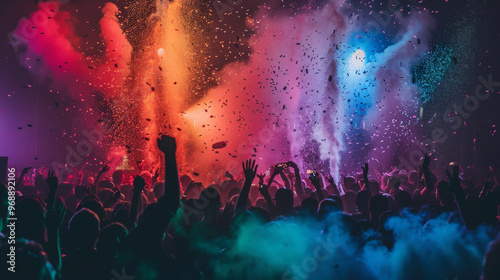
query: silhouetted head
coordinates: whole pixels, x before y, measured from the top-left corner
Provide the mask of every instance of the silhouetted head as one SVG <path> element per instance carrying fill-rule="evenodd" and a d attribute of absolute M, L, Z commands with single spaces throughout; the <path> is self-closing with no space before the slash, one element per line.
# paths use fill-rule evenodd
<path fill-rule="evenodd" d="M 79 201 L 75 195 L 71 195 L 65 199 L 65 203 L 68 211 L 74 212 L 75 211 L 77 206 L 79 202 Z"/>
<path fill-rule="evenodd" d="M 217 209 L 217 211 L 220 209 L 221 203 L 219 192 L 216 188 L 210 187 L 208 187 L 203 190 L 200 195 L 199 199 L 201 199 L 206 200 L 208 204 L 208 208 Z"/>
<path fill-rule="evenodd" d="M 500 240 L 496 240 L 489 244 L 489 248 L 485 256 L 483 271 L 482 280 L 495 280 L 500 279 Z"/>
<path fill-rule="evenodd" d="M 351 185 L 355 182 L 355 178 L 353 177 L 344 177 L 344 187 L 345 189 L 349 189 L 350 190 Z"/>
<path fill-rule="evenodd" d="M 255 207 L 259 207 L 267 210 L 267 204 L 266 200 L 262 197 L 258 197 L 260 198 L 257 198 L 254 204 Z"/>
<path fill-rule="evenodd" d="M 275 196 L 276 205 L 280 211 L 280 214 L 286 214 L 293 209 L 293 194 L 291 190 L 285 188 L 281 188 L 276 191 Z"/>
<path fill-rule="evenodd" d="M 229 191 L 227 196 L 227 200 L 229 200 L 235 195 L 239 195 L 241 191 L 241 189 L 235 186 L 236 187 L 232 187 Z"/>
<path fill-rule="evenodd" d="M 400 177 L 394 175 L 389 178 L 387 182 L 388 190 L 390 190 L 391 193 L 397 192 L 401 189 L 400 188 L 402 181 Z"/>
<path fill-rule="evenodd" d="M 338 204 L 335 200 L 329 198 L 325 198 L 327 199 L 324 199 L 319 203 L 317 213 L 319 218 L 320 217 L 326 217 L 328 214 L 341 211 L 341 210 Z"/>
<path fill-rule="evenodd" d="M 353 183 L 352 185 L 351 183 L 349 190 L 351 190 L 355 192 L 357 192 L 361 190 L 361 188 L 359 184 L 357 183 Z"/>
<path fill-rule="evenodd" d="M 500 193 L 498 192 L 494 192 L 486 195 L 479 208 L 479 211 L 480 223 L 485 223 L 489 225 L 497 225 L 498 223 L 497 219 L 498 213 L 498 206 L 500 203 Z"/>
<path fill-rule="evenodd" d="M 121 202 L 116 204 L 113 210 L 112 222 L 116 222 L 120 223 L 123 225 L 127 225 L 128 220 L 130 211 L 130 203 L 128 202 Z"/>
<path fill-rule="evenodd" d="M 347 191 L 342 198 L 343 198 L 343 203 L 345 210 L 346 213 L 352 214 L 356 213 L 356 193 L 352 191 Z"/>
<path fill-rule="evenodd" d="M 385 211 L 389 210 L 389 204 L 385 196 L 381 194 L 377 194 L 370 198 L 369 203 L 369 208 L 371 216 L 371 221 L 375 223 L 378 223 L 380 215 Z"/>
<path fill-rule="evenodd" d="M 137 220 L 137 224 L 140 225 L 150 217 L 157 211 L 158 207 L 158 203 L 151 203 L 145 207 L 139 215 Z"/>
<path fill-rule="evenodd" d="M 255 202 L 257 199 L 258 197 L 259 199 L 260 193 L 259 188 L 256 186 L 251 186 L 249 194 L 249 200 L 250 198 L 251 202 Z"/>
<path fill-rule="evenodd" d="M 344 207 L 342 199 L 337 195 L 332 194 L 330 195 L 329 195 L 325 198 L 329 198 L 332 199 L 337 202 L 338 206 L 340 209 L 340 211 L 344 211 Z"/>
<path fill-rule="evenodd" d="M 124 173 L 122 170 L 117 170 L 113 172 L 112 176 L 113 182 L 115 186 L 120 186 L 125 178 Z"/>
<path fill-rule="evenodd" d="M 435 186 L 436 192 L 436 198 L 440 203 L 440 205 L 445 207 L 447 209 L 454 208 L 455 204 L 454 201 L 454 197 L 453 193 L 449 187 L 449 186 L 448 182 L 442 180 L 437 182 Z"/>
<path fill-rule="evenodd" d="M 269 214 L 266 209 L 258 207 L 251 207 L 247 210 L 255 216 L 257 217 L 265 223 L 271 222 L 271 219 Z"/>
<path fill-rule="evenodd" d="M 125 200 L 131 202 L 133 197 L 133 187 L 134 186 L 126 184 L 128 185 L 123 185 L 120 190 L 121 193 L 125 196 Z"/>
<path fill-rule="evenodd" d="M 276 184 L 272 184 L 269 188 L 268 191 L 271 197 L 274 197 L 275 196 L 277 191 L 279 188 Z M 307 190 L 308 191 L 310 192 L 308 194 L 312 193 L 311 189 L 307 188 L 305 190 L 307 194 Z"/>
<path fill-rule="evenodd" d="M 90 249 L 94 248 L 97 241 L 99 235 L 100 225 L 100 220 L 96 214 L 92 211 L 88 209 L 84 208 L 75 213 L 69 222 L 69 233 L 75 242 L 78 248 L 85 248 Z"/>
<path fill-rule="evenodd" d="M 120 223 L 111 223 L 105 227 L 101 232 L 96 247 L 99 253 L 105 256 L 114 257 L 118 254 L 119 248 L 122 243 L 128 234 L 127 229 Z"/>
<path fill-rule="evenodd" d="M 111 189 L 103 188 L 104 189 L 99 189 L 99 191 L 97 195 L 99 199 L 99 201 L 104 202 L 105 202 L 113 196 L 113 191 Z"/>
<path fill-rule="evenodd" d="M 204 189 L 199 196 L 199 200 L 200 206 L 203 206 L 201 210 L 203 211 L 204 215 L 206 221 L 213 222 L 216 220 L 219 211 L 221 207 L 221 202 L 219 193 L 217 189 L 210 187 Z"/>
<path fill-rule="evenodd" d="M 316 215 L 319 203 L 317 199 L 309 196 L 302 200 L 301 205 L 302 211 L 307 211 L 308 214 L 312 216 L 314 216 Z"/>
<path fill-rule="evenodd" d="M 416 184 L 418 180 L 418 172 L 415 170 L 413 170 L 408 173 L 408 182 L 414 185 L 416 185 Z"/>
<path fill-rule="evenodd" d="M 380 193 L 380 185 L 377 181 L 373 180 L 369 180 L 369 184 L 368 184 L 370 191 L 372 194 L 376 194 Z"/>
<path fill-rule="evenodd" d="M 96 199 L 92 199 L 88 198 L 90 199 L 84 199 L 76 209 L 77 211 L 83 209 L 81 208 L 86 208 L 97 214 L 98 217 L 102 222 L 105 218 L 105 211 L 103 206 L 101 202 Z"/>
<path fill-rule="evenodd" d="M 334 183 L 333 185 L 329 184 L 328 184 L 326 188 L 329 194 L 340 195 L 339 190 L 338 192 L 338 188 Z"/>
<path fill-rule="evenodd" d="M 77 185 L 74 190 L 74 193 L 78 200 L 82 200 L 86 195 L 90 194 L 90 192 L 88 188 L 82 185 Z"/>
<path fill-rule="evenodd" d="M 181 186 L 184 190 L 187 186 L 192 180 L 190 176 L 188 175 L 182 175 L 181 177 L 180 175 L 179 181 L 181 185 Z"/>
<path fill-rule="evenodd" d="M 105 180 L 101 180 L 98 184 L 98 188 L 101 189 L 106 188 L 111 189 L 115 186 L 114 185 L 110 180 L 104 179 Z"/>
<path fill-rule="evenodd" d="M 399 191 L 395 196 L 396 208 L 399 210 L 401 210 L 405 208 L 410 208 L 411 206 L 412 200 L 411 196 L 408 192 L 404 191 Z"/>
<path fill-rule="evenodd" d="M 362 190 L 362 191 L 357 192 L 355 201 L 357 209 L 359 212 L 364 213 L 368 212 L 369 206 L 368 208 L 370 198 L 371 196 L 370 192 L 366 190 Z"/>

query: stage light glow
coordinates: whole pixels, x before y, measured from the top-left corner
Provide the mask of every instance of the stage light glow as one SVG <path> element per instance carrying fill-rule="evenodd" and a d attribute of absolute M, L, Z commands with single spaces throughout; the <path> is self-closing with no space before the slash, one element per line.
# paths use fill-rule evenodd
<path fill-rule="evenodd" d="M 366 56 L 365 52 L 362 50 L 357 50 L 351 55 L 349 63 L 351 69 L 354 70 L 361 70 L 365 64 Z"/>
<path fill-rule="evenodd" d="M 163 48 L 159 48 L 158 51 L 158 55 L 161 57 L 165 55 L 165 50 Z"/>

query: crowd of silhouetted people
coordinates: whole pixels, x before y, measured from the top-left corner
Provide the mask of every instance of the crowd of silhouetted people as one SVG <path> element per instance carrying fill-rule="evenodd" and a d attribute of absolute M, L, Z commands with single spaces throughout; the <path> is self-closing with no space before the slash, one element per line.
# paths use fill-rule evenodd
<path fill-rule="evenodd" d="M 158 141 L 158 147 L 165 157 L 161 171 L 112 170 L 106 165 L 96 174 L 85 172 L 61 175 L 47 168 L 26 169 L 18 176 L 15 190 L 9 190 L 7 184 L 0 184 L 0 251 L 2 261 L 0 279 L 278 279 L 500 279 L 500 242 L 496 241 L 499 221 L 500 185 L 491 169 L 479 174 L 468 174 L 457 166 L 449 167 L 446 178 L 437 178 L 431 156 L 425 156 L 418 170 L 391 170 L 385 174 L 376 172 L 366 163 L 357 173 L 343 176 L 338 183 L 329 175 L 314 170 L 301 170 L 293 161 L 277 163 L 266 173 L 251 159 L 242 163 L 243 174 L 223 173 L 207 182 L 199 183 L 204 174 L 178 174 L 175 139 L 164 135 Z M 8 254 L 15 245 L 15 272 L 9 271 Z M 12 233 L 8 226 L 10 214 L 15 218 L 15 239 L 9 237 Z M 16 196 L 14 208 L 8 196 Z"/>

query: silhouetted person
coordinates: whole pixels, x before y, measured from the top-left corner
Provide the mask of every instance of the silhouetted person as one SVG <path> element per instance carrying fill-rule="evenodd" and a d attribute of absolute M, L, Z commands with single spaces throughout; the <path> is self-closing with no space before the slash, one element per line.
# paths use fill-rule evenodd
<path fill-rule="evenodd" d="M 72 239 L 75 244 L 76 250 L 72 252 L 68 252 L 68 255 L 63 260 L 63 275 L 64 279 L 91 279 L 96 277 L 97 273 L 97 262 L 98 258 L 97 251 L 95 247 L 99 236 L 100 226 L 100 219 L 96 214 L 87 208 L 83 208 L 73 215 L 69 223 L 69 233 Z"/>
<path fill-rule="evenodd" d="M 277 190 L 275 195 L 276 207 L 278 211 L 279 215 L 287 216 L 288 215 L 293 215 L 293 194 L 291 190 L 283 188 L 281 188 Z"/>
<path fill-rule="evenodd" d="M 388 210 L 389 210 L 389 205 L 387 199 L 381 194 L 377 194 L 370 198 L 369 205 L 370 217 L 370 221 L 376 225 L 380 224 L 379 223 L 380 215 L 384 212 Z"/>

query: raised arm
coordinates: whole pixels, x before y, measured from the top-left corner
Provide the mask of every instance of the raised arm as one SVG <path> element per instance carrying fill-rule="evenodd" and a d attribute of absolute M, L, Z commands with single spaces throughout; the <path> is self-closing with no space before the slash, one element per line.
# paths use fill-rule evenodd
<path fill-rule="evenodd" d="M 304 188 L 303 190 L 302 182 L 300 174 L 300 171 L 296 163 L 289 161 L 287 164 L 294 169 L 295 178 L 295 182 L 294 184 L 295 190 L 299 198 L 301 199 L 304 197 L 305 193 Z"/>
<path fill-rule="evenodd" d="M 332 176 L 330 175 L 332 174 L 327 174 L 325 177 L 325 178 L 328 182 L 332 189 L 336 189 L 339 194 L 342 193 L 346 194 L 345 193 L 345 191 L 343 191 L 341 192 L 339 188 L 341 187 L 336 185 L 334 180 Z"/>
<path fill-rule="evenodd" d="M 430 163 L 430 159 L 428 155 L 426 154 L 424 158 L 422 167 L 423 171 L 425 184 L 425 188 L 421 191 L 421 194 L 422 196 L 429 195 L 431 194 L 433 189 L 431 171 L 430 173 L 429 167 Z"/>
<path fill-rule="evenodd" d="M 23 169 L 16 183 L 16 186 L 21 186 L 22 182 L 23 184 L 24 177 L 32 167 L 27 167 Z"/>
<path fill-rule="evenodd" d="M 242 164 L 244 172 L 245 178 L 244 186 L 243 187 L 238 198 L 238 200 L 235 209 L 235 215 L 245 210 L 246 210 L 247 200 L 248 202 L 248 197 L 251 185 L 256 175 L 256 173 L 258 165 L 255 164 L 255 160 L 250 159 L 243 163 Z"/>
<path fill-rule="evenodd" d="M 363 173 L 364 189 L 367 190 L 369 193 L 370 191 L 368 177 L 369 167 L 368 163 L 365 163 L 364 167 L 362 166 Z"/>
<path fill-rule="evenodd" d="M 284 184 L 284 186 L 286 189 L 290 189 L 291 191 L 291 186 L 289 181 L 287 177 L 284 173 L 283 170 L 280 174 L 280 178 L 281 177 Z"/>
<path fill-rule="evenodd" d="M 95 194 L 98 194 L 99 192 L 99 184 L 101 176 L 105 173 L 110 170 L 110 169 L 109 165 L 106 165 L 102 167 L 96 177 L 95 180 L 94 185 L 95 183 Z"/>
<path fill-rule="evenodd" d="M 47 213 L 44 222 L 47 228 L 47 248 L 46 248 L 48 259 L 55 269 L 58 275 L 60 276 L 61 268 L 61 252 L 59 232 L 60 228 L 66 212 L 65 204 L 60 200 L 56 205 L 55 200 L 55 194 L 58 184 L 58 180 L 53 171 L 49 171 L 47 182 L 49 184 L 50 190 L 49 198 L 47 200 Z"/>
<path fill-rule="evenodd" d="M 266 201 L 270 217 L 273 219 L 278 216 L 277 215 L 277 211 L 274 204 L 268 191 L 268 185 L 264 184 L 264 179 L 265 175 L 263 174 L 259 174 L 261 175 L 257 175 L 259 179 L 259 191 Z"/>
<path fill-rule="evenodd" d="M 169 207 L 175 211 L 179 207 L 180 203 L 180 187 L 177 164 L 176 161 L 176 143 L 175 138 L 166 135 L 162 135 L 160 139 L 157 139 L 157 143 L 160 150 L 164 153 L 165 159 L 165 188 L 164 195 L 161 197 L 168 199 L 169 203 L 173 203 Z"/>
<path fill-rule="evenodd" d="M 146 183 L 145 184 L 145 179 L 140 176 L 136 176 L 133 182 L 133 197 L 132 199 L 130 211 L 128 223 L 128 228 L 130 229 L 134 227 L 135 225 L 136 220 L 137 216 L 138 203 Z"/>
<path fill-rule="evenodd" d="M 488 194 L 490 190 L 495 184 L 495 180 L 492 174 L 488 174 L 487 173 L 486 178 L 479 196 L 480 199 L 482 199 Z"/>
<path fill-rule="evenodd" d="M 162 168 L 157 168 L 156 170 L 155 168 L 154 174 L 152 178 L 152 185 L 154 185 L 158 180 L 160 173 L 160 169 Z"/>
<path fill-rule="evenodd" d="M 492 166 L 489 166 L 490 171 L 492 172 L 494 183 L 497 185 L 499 185 L 500 183 L 496 175 L 495 171 Z"/>
<path fill-rule="evenodd" d="M 282 172 L 283 168 L 283 166 L 279 164 L 277 164 L 273 166 L 273 171 L 268 181 L 267 185 L 268 189 L 272 183 L 273 182 L 275 177 Z"/>
<path fill-rule="evenodd" d="M 48 210 L 52 209 L 54 205 L 55 197 L 58 186 L 58 179 L 55 175 L 53 171 L 50 171 L 48 172 L 47 183 L 49 187 L 49 193 L 47 198 L 46 199 L 47 207 L 46 205 L 47 210 Z"/>
<path fill-rule="evenodd" d="M 449 181 L 449 186 L 454 195 L 456 203 L 463 221 L 467 229 L 472 229 L 473 226 L 469 208 L 467 204 L 465 196 L 460 185 L 459 170 L 459 166 L 453 166 L 453 174 L 452 176 L 448 170 L 446 170 Z"/>
<path fill-rule="evenodd" d="M 157 141 L 158 146 L 165 156 L 165 189 L 164 193 L 157 202 L 157 206 L 149 214 L 145 216 L 142 222 L 130 232 L 128 240 L 129 244 L 134 244 L 133 250 L 138 250 L 137 253 L 143 256 L 153 255 L 157 253 L 162 241 L 165 230 L 174 216 L 180 205 L 180 197 L 179 182 L 176 159 L 176 143 L 174 138 L 164 135 Z M 139 189 L 142 188 L 142 180 L 138 179 L 134 182 L 134 189 L 135 195 L 139 195 Z M 134 215 L 130 218 L 134 219 Z"/>
<path fill-rule="evenodd" d="M 320 179 L 319 174 L 316 170 L 312 170 L 314 171 L 310 174 L 309 179 L 314 186 L 315 187 L 319 202 L 320 201 L 321 201 L 325 198 L 323 193 L 322 191 Z"/>

